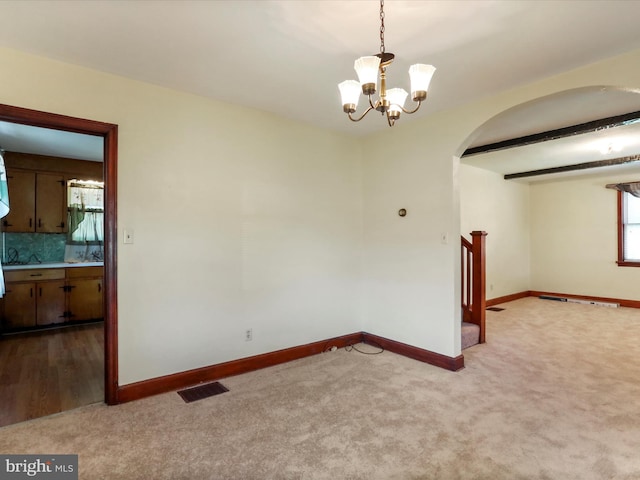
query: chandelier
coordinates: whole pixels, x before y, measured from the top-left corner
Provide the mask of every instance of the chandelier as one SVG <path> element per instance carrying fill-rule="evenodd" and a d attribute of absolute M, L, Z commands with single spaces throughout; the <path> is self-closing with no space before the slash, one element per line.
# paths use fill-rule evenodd
<path fill-rule="evenodd" d="M 386 69 L 394 60 L 394 54 L 385 51 L 384 36 L 385 29 L 384 20 L 384 0 L 380 0 L 380 38 L 381 42 L 380 53 L 370 56 L 365 56 L 356 60 L 354 66 L 360 81 L 346 80 L 338 85 L 341 94 L 343 109 L 351 121 L 358 122 L 373 110 L 379 111 L 382 115 L 386 114 L 389 126 L 393 126 L 403 112 L 409 114 L 415 113 L 426 98 L 429 85 L 436 68 L 431 65 L 419 64 L 412 65 L 409 70 L 412 98 L 417 104 L 413 110 L 408 110 L 403 107 L 408 94 L 403 88 L 396 88 L 386 89 Z M 369 106 L 360 117 L 356 118 L 352 116 L 357 107 L 361 91 L 368 98 Z M 376 92 L 378 74 L 380 78 L 380 90 L 378 99 L 374 101 L 373 96 Z"/>

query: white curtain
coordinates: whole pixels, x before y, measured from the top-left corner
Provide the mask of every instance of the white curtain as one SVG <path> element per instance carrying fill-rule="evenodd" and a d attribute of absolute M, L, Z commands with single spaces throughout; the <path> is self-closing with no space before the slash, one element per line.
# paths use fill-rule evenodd
<path fill-rule="evenodd" d="M 9 205 L 8 190 L 7 177 L 5 168 L 4 163 L 3 152 L 0 148 L 0 218 L 2 218 L 8 214 L 9 210 Z M 2 267 L 0 262 L 0 298 L 4 297 L 5 291 L 5 286 L 3 272 Z"/>
<path fill-rule="evenodd" d="M 102 182 L 87 182 L 71 179 L 68 183 L 68 222 L 69 228 L 65 253 L 65 262 L 74 262 L 103 261 L 104 221 L 104 188 Z"/>

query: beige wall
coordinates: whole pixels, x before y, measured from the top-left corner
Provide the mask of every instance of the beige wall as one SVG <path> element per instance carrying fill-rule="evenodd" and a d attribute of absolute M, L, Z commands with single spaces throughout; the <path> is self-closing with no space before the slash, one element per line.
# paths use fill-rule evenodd
<path fill-rule="evenodd" d="M 531 185 L 531 289 L 540 291 L 639 300 L 640 268 L 617 267 L 617 192 L 603 187 L 608 183 L 640 179 L 640 166 L 635 172 L 614 176 L 592 176 L 568 181 L 540 183 Z"/>
<path fill-rule="evenodd" d="M 529 290 L 530 276 L 529 184 L 513 181 L 507 181 L 499 174 L 467 165 L 460 165 L 460 194 L 461 228 L 462 235 L 471 240 L 469 233 L 475 230 L 487 231 L 486 244 L 486 290 L 487 300 Z"/>
<path fill-rule="evenodd" d="M 0 102 L 8 104 L 118 124 L 118 202 L 119 374 L 123 384 L 316 341 L 362 330 L 359 296 L 362 201 L 360 174 L 360 148 L 354 139 L 323 131 L 267 114 L 0 48 L 3 71 L 12 73 L 0 76 Z M 135 232 L 135 244 L 122 245 L 122 231 L 126 228 Z M 244 341 L 244 331 L 253 328 L 253 342 Z"/>
<path fill-rule="evenodd" d="M 458 108 L 434 114 L 363 139 L 326 132 L 271 115 L 0 48 L 4 75 L 0 76 L 0 102 L 7 104 L 119 124 L 118 229 L 134 229 L 135 245 L 118 245 L 120 384 L 127 383 L 297 345 L 363 329 L 451 357 L 460 354 L 459 238 L 460 222 L 458 159 L 476 129 L 491 117 L 517 104 L 566 89 L 590 85 L 640 86 L 640 51 L 579 69 Z M 244 342 L 244 330 L 254 329 L 254 341 Z M 402 207 L 410 213 L 402 220 L 396 213 Z"/>
<path fill-rule="evenodd" d="M 580 68 L 450 110 L 436 113 L 418 121 L 396 127 L 366 140 L 363 144 L 364 218 L 364 289 L 363 301 L 367 330 L 449 356 L 460 355 L 460 285 L 459 263 L 460 208 L 459 199 L 460 181 L 458 157 L 481 130 L 482 125 L 497 114 L 540 97 L 579 87 L 601 85 L 640 88 L 640 50 Z M 404 222 L 397 220 L 397 208 L 406 208 L 410 211 Z M 449 242 L 443 245 L 440 240 L 443 233 L 448 234 Z"/>

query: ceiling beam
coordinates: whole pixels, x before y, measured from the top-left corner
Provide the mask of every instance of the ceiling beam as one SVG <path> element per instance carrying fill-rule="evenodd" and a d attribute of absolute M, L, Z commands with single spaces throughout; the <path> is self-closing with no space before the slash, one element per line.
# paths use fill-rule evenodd
<path fill-rule="evenodd" d="M 534 144 L 586 133 L 627 125 L 640 121 L 640 111 L 636 111 L 625 114 L 599 119 L 584 123 L 524 136 L 470 148 L 463 153 L 462 157 L 491 152 Z"/>
<path fill-rule="evenodd" d="M 557 173 L 584 170 L 594 168 L 616 166 L 640 161 L 640 154 L 612 159 L 594 161 L 549 168 L 503 175 L 505 180 L 515 179 Z"/>

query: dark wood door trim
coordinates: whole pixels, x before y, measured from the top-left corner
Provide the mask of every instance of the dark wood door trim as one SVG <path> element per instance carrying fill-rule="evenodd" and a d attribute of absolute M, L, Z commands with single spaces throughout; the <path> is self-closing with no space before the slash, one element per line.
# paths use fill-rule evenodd
<path fill-rule="evenodd" d="M 0 104 L 0 120 L 9 122 L 104 137 L 105 220 L 105 258 L 104 262 L 105 314 L 105 402 L 109 404 L 117 404 L 118 374 L 118 358 L 117 347 L 118 343 L 117 324 L 117 232 L 116 228 L 117 202 L 117 147 L 118 125 L 78 118 L 12 106 Z"/>

